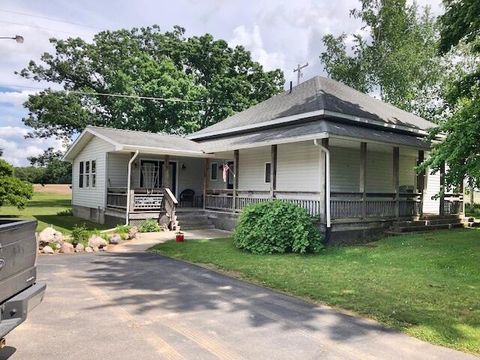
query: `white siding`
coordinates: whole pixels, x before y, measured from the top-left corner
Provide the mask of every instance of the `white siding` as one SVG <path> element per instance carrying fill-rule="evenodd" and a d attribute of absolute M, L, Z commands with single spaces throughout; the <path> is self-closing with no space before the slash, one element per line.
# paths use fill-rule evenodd
<path fill-rule="evenodd" d="M 265 182 L 265 163 L 271 161 L 271 147 L 262 147 L 260 148 L 248 149 L 239 151 L 239 190 L 255 190 L 260 191 L 264 190 L 268 191 L 270 188 L 270 184 Z"/>
<path fill-rule="evenodd" d="M 278 145 L 277 160 L 277 190 L 282 191 L 320 191 L 319 176 L 319 148 L 313 144 L 313 141 L 283 144 Z"/>
<path fill-rule="evenodd" d="M 130 159 L 131 155 L 130 154 L 116 153 L 107 153 L 107 163 L 108 161 L 107 171 L 108 183 L 106 184 L 110 187 L 127 187 L 127 183 L 128 163 Z"/>
<path fill-rule="evenodd" d="M 360 143 L 358 148 L 330 147 L 331 163 L 331 192 L 359 192 L 360 170 Z"/>
<path fill-rule="evenodd" d="M 432 174 L 427 172 L 425 181 L 426 183 L 426 187 L 424 195 L 424 199 L 423 210 L 424 213 L 437 214 L 439 213 L 439 200 L 437 199 L 433 200 L 432 197 L 437 194 L 440 190 L 440 173 Z"/>
<path fill-rule="evenodd" d="M 109 143 L 94 136 L 90 141 L 82 150 L 75 159 L 73 163 L 72 182 L 72 204 L 82 206 L 93 208 L 104 208 L 105 204 L 106 180 L 105 182 L 106 159 L 106 153 L 111 150 L 113 150 L 113 146 Z M 83 188 L 79 188 L 79 163 L 82 161 L 90 161 L 95 159 L 96 163 L 96 187 Z"/>

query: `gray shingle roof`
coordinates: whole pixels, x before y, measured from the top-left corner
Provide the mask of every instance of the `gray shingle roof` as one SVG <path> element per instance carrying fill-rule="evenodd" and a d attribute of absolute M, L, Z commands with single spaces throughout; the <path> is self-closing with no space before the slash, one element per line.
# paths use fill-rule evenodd
<path fill-rule="evenodd" d="M 341 137 L 399 145 L 412 146 L 419 148 L 428 148 L 428 144 L 422 139 L 412 135 L 408 135 L 384 130 L 380 130 L 331 121 L 325 120 L 317 120 L 306 123 L 298 123 L 285 126 L 260 130 L 253 132 L 208 140 L 201 143 L 202 147 L 205 152 L 216 152 L 232 150 L 285 142 L 292 142 L 320 138 L 325 134 Z"/>
<path fill-rule="evenodd" d="M 145 147 L 156 147 L 166 149 L 189 151 L 196 151 L 201 152 L 201 145 L 193 141 L 177 135 L 145 132 L 101 127 L 88 126 L 88 128 L 94 131 L 94 132 L 122 145 L 136 147 L 134 146 Z"/>
<path fill-rule="evenodd" d="M 287 91 L 272 97 L 248 109 L 233 115 L 218 123 L 192 134 L 189 138 L 196 139 L 217 132 L 233 132 L 240 127 L 252 126 L 262 123 L 291 116 L 301 118 L 301 114 L 322 111 L 344 114 L 353 117 L 361 118 L 395 126 L 400 126 L 418 130 L 425 130 L 434 126 L 434 124 L 424 119 L 369 96 L 341 83 L 325 77 L 317 76 L 294 87 L 292 92 Z"/>

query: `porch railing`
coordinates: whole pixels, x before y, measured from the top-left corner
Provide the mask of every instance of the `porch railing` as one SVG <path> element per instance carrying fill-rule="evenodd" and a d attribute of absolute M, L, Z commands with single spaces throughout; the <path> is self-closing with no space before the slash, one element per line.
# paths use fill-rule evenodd
<path fill-rule="evenodd" d="M 443 200 L 444 214 L 449 215 L 458 215 L 463 213 L 463 194 L 457 193 L 455 194 L 445 194 Z"/>
<path fill-rule="evenodd" d="M 141 189 L 131 190 L 130 203 L 130 211 L 143 211 L 141 212 L 150 211 L 155 212 L 162 211 L 164 207 L 163 202 L 164 194 L 163 189 L 156 189 L 152 191 L 148 191 Z M 107 208 L 126 210 L 127 208 L 127 188 L 107 188 Z"/>

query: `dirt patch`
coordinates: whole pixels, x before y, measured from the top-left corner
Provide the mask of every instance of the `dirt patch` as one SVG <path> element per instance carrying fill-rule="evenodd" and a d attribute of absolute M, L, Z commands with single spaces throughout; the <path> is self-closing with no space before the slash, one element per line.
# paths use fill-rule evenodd
<path fill-rule="evenodd" d="M 38 184 L 34 184 L 34 191 L 37 192 L 53 193 L 60 194 L 71 194 L 71 185 L 69 184 L 48 184 L 44 185 Z"/>

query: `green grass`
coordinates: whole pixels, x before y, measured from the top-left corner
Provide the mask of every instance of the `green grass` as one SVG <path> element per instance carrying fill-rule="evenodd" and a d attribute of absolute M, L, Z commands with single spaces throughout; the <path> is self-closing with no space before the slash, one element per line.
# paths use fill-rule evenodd
<path fill-rule="evenodd" d="M 58 230 L 65 234 L 69 234 L 75 225 L 85 224 L 88 229 L 105 229 L 105 226 L 72 216 L 65 216 L 57 215 L 58 212 L 71 208 L 71 194 L 63 194 L 40 192 L 36 192 L 31 200 L 23 210 L 19 210 L 15 207 L 9 206 L 4 206 L 0 207 L 0 217 L 35 218 L 38 222 L 37 230 L 40 231 L 51 224 Z"/>
<path fill-rule="evenodd" d="M 371 244 L 360 246 L 329 248 L 316 256 L 288 255 L 254 255 L 241 252 L 233 246 L 231 239 L 192 241 L 181 243 L 169 242 L 155 246 L 152 251 L 165 255 L 197 263 L 205 264 L 230 273 L 235 276 L 319 302 L 346 309 L 375 319 L 389 326 L 426 341 L 473 353 L 480 353 L 480 230 L 452 230 L 387 238 Z"/>

